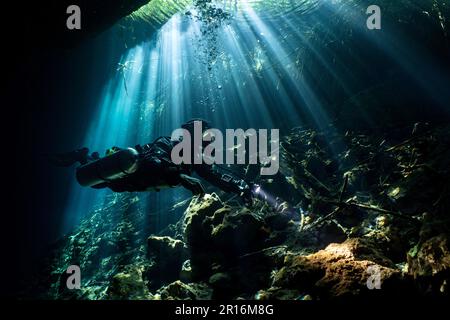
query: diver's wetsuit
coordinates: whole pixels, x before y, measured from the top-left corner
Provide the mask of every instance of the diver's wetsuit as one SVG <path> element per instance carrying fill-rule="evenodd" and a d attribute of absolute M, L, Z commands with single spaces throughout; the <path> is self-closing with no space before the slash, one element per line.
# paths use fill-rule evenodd
<path fill-rule="evenodd" d="M 204 190 L 199 180 L 192 177 L 193 172 L 197 173 L 200 177 L 226 192 L 231 192 L 240 195 L 246 200 L 251 199 L 251 187 L 243 180 L 235 177 L 225 172 L 225 170 L 214 165 L 201 164 L 197 165 L 175 164 L 171 161 L 171 153 L 174 146 L 179 142 L 173 141 L 168 137 L 160 137 L 150 144 L 134 147 L 138 153 L 138 169 L 134 172 L 121 178 L 108 180 L 92 187 L 97 189 L 108 188 L 116 192 L 158 191 L 163 188 L 174 187 L 181 185 L 196 194 L 203 194 Z M 86 159 L 76 160 L 82 164 L 87 162 L 96 161 L 91 158 L 86 161 Z M 88 156 L 87 151 L 82 154 Z"/>

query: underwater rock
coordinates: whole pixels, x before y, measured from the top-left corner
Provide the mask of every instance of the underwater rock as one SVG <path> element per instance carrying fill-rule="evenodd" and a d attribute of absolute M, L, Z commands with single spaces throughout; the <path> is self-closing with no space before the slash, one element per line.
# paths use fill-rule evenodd
<path fill-rule="evenodd" d="M 408 255 L 408 273 L 418 280 L 421 291 L 427 294 L 434 294 L 449 295 L 449 290 L 448 286 L 450 282 L 450 245 L 449 236 L 446 234 L 442 234 L 425 241 L 417 250 L 417 247 L 412 249 Z"/>
<path fill-rule="evenodd" d="M 212 230 L 211 221 L 208 217 L 214 216 L 216 210 L 223 208 L 223 203 L 216 194 L 207 194 L 202 197 L 194 197 L 180 221 L 179 226 L 180 231 L 179 231 L 189 248 L 191 256 L 190 259 L 191 271 L 192 279 L 208 277 L 208 271 L 211 267 L 211 260 L 210 251 L 215 252 L 210 241 L 210 235 Z"/>
<path fill-rule="evenodd" d="M 328 221 L 323 224 L 317 231 L 318 239 L 319 246 L 323 246 L 324 247 L 330 244 L 331 243 L 340 243 L 346 240 L 347 239 L 347 235 L 345 231 L 343 228 L 333 221 Z"/>
<path fill-rule="evenodd" d="M 283 259 L 280 255 L 280 251 L 264 249 L 269 243 L 268 241 L 271 231 L 262 217 L 245 208 L 225 206 L 216 195 L 206 195 L 202 198 L 194 198 L 181 220 L 190 254 L 190 263 L 189 276 L 191 280 L 209 282 L 214 291 L 213 297 L 226 298 L 234 298 L 240 293 L 255 293 L 259 288 L 270 286 L 270 275 L 275 265 L 280 266 Z M 287 223 L 286 219 L 280 218 L 277 222 L 273 219 L 274 224 L 280 228 Z"/>
<path fill-rule="evenodd" d="M 403 263 L 406 259 L 406 254 L 412 245 L 417 242 L 418 236 L 418 229 L 416 225 L 412 225 L 403 219 L 394 217 L 389 217 L 384 215 L 380 215 L 375 219 L 376 225 L 375 229 L 367 233 L 366 236 L 377 242 L 384 255 L 395 263 Z M 369 222 L 370 218 L 366 220 Z"/>
<path fill-rule="evenodd" d="M 298 300 L 302 297 L 300 291 L 296 290 L 289 289 L 275 288 L 273 287 L 266 290 L 261 290 L 256 293 L 254 297 L 255 300 Z"/>
<path fill-rule="evenodd" d="M 147 253 L 148 257 L 152 258 L 154 263 L 146 268 L 145 273 L 145 278 L 149 280 L 151 288 L 157 289 L 162 285 L 172 282 L 180 278 L 184 261 L 187 259 L 188 255 L 187 249 L 185 245 L 182 241 L 173 239 L 169 237 L 150 236 L 147 240 Z"/>
<path fill-rule="evenodd" d="M 142 269 L 132 266 L 127 270 L 117 274 L 112 278 L 109 286 L 107 292 L 107 298 L 114 300 L 146 300 L 154 298 L 149 291 L 143 279 L 142 274 Z"/>
<path fill-rule="evenodd" d="M 275 213 L 271 213 L 273 214 L 269 214 L 264 217 L 264 222 L 273 230 L 284 230 L 289 227 L 289 222 L 291 221 L 291 217 L 289 215 L 285 214 Z"/>
<path fill-rule="evenodd" d="M 219 299 L 230 298 L 233 294 L 237 294 L 239 290 L 238 289 L 233 281 L 233 279 L 228 273 L 221 272 L 213 274 L 210 278 L 208 282 L 211 287 L 214 291 L 213 292 L 213 299 Z"/>
<path fill-rule="evenodd" d="M 290 219 L 285 225 L 284 225 L 285 221 L 282 221 L 286 218 L 275 219 L 274 220 L 270 219 L 269 220 L 265 219 L 265 221 L 267 226 L 264 227 L 269 234 L 268 238 L 265 242 L 266 247 L 276 247 L 276 246 L 292 244 L 299 240 L 300 235 L 299 230 L 299 224 Z M 278 223 L 283 223 L 284 228 L 278 228 Z M 275 225 L 271 224 L 275 221 Z M 284 216 L 281 213 L 280 216 Z"/>
<path fill-rule="evenodd" d="M 268 236 L 268 232 L 262 219 L 255 214 L 246 209 L 242 209 L 237 211 L 231 212 L 225 216 L 220 224 L 215 225 L 211 233 L 211 239 L 218 249 L 224 249 L 223 254 L 230 257 L 235 257 L 263 248 L 264 243 Z"/>
<path fill-rule="evenodd" d="M 370 276 L 369 267 L 379 270 L 383 295 L 393 294 L 396 289 L 404 288 L 400 271 L 396 270 L 394 265 L 389 259 L 385 258 L 370 240 L 357 238 L 348 240 L 340 244 L 331 244 L 325 249 L 313 254 L 305 256 L 301 255 L 291 255 L 286 257 L 285 266 L 274 275 L 273 288 L 294 289 L 303 294 L 310 294 L 314 297 L 324 299 L 368 295 L 378 290 L 369 290 L 367 283 Z"/>
<path fill-rule="evenodd" d="M 182 219 L 181 229 L 181 233 L 189 246 L 195 247 L 202 244 L 203 240 L 208 237 L 210 231 L 204 223 L 205 219 L 214 215 L 217 210 L 223 207 L 223 203 L 216 194 L 207 194 L 202 197 L 195 197 L 191 202 Z"/>
<path fill-rule="evenodd" d="M 207 285 L 198 283 L 186 284 L 180 281 L 175 281 L 167 286 L 162 288 L 158 291 L 159 298 L 163 300 L 211 300 L 212 291 Z"/>
<path fill-rule="evenodd" d="M 287 253 L 287 246 L 276 246 L 274 247 L 268 248 L 241 256 L 238 263 L 239 267 L 235 272 L 235 277 L 239 286 L 241 291 L 253 295 L 260 289 L 270 287 L 272 279 L 273 270 L 278 270 L 283 267 L 285 257 Z"/>
<path fill-rule="evenodd" d="M 283 265 L 284 258 L 286 254 L 286 247 L 281 246 L 279 247 L 268 248 L 260 251 L 244 255 L 239 258 L 237 264 L 230 266 L 220 266 L 221 271 L 214 273 L 209 277 L 208 282 L 213 291 L 212 299 L 236 299 L 240 297 L 252 298 L 259 289 L 269 287 L 271 283 L 271 278 L 273 271 L 280 269 Z"/>
<path fill-rule="evenodd" d="M 257 300 L 294 300 L 309 301 L 315 299 L 311 295 L 307 294 L 301 294 L 298 290 L 294 290 L 278 288 L 270 288 L 266 290 L 261 290 L 255 294 L 254 299 Z"/>
<path fill-rule="evenodd" d="M 150 236 L 147 240 L 147 250 L 149 256 L 153 256 L 159 261 L 165 260 L 166 261 L 170 260 L 170 263 L 177 262 L 186 260 L 187 252 L 185 244 L 182 241 L 173 239 L 167 236 L 162 237 L 156 236 Z"/>
<path fill-rule="evenodd" d="M 74 232 L 59 243 L 34 287 L 44 298 L 65 299 L 232 299 L 331 299 L 337 297 L 366 297 L 425 294 L 447 295 L 449 255 L 448 233 L 450 229 L 448 220 L 450 151 L 448 147 L 450 127 L 444 126 L 424 136 L 411 136 L 411 128 L 403 128 L 395 139 L 383 138 L 352 132 L 340 135 L 331 130 L 327 135 L 311 130 L 294 129 L 284 140 L 282 172 L 275 183 L 266 181 L 274 194 L 294 205 L 300 219 L 293 219 L 291 215 L 277 212 L 268 205 L 258 202 L 248 209 L 233 201 L 224 203 L 215 193 L 193 198 L 177 224 L 166 226 L 159 232 L 144 226 L 145 215 L 136 196 L 111 195 L 104 208 L 95 210 Z M 83 273 L 83 288 L 76 292 L 65 290 L 66 268 L 72 264 L 79 265 Z M 380 269 L 381 290 L 368 290 L 369 267 Z M 341 192 L 345 173 L 349 176 L 347 190 Z M 278 186 L 278 181 L 285 181 L 283 187 Z M 366 205 L 360 208 L 351 204 Z M 337 209 L 336 215 L 328 216 Z"/>
<path fill-rule="evenodd" d="M 436 177 L 436 179 L 430 179 L 429 175 L 437 174 L 435 172 L 430 172 L 425 168 L 417 168 L 417 169 L 400 181 L 396 187 L 389 194 L 390 198 L 397 206 L 402 208 L 402 212 L 412 215 L 420 214 L 428 210 L 428 200 L 433 198 L 437 183 L 441 184 L 440 177 Z"/>

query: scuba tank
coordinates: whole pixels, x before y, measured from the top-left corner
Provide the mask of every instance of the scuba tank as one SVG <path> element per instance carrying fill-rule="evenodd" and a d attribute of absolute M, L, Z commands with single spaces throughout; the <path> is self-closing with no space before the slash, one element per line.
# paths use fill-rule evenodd
<path fill-rule="evenodd" d="M 132 148 L 125 149 L 122 149 L 105 157 L 81 166 L 76 169 L 76 176 L 77 180 L 80 185 L 86 187 L 90 187 L 113 180 L 123 178 L 137 171 L 139 166 L 139 152 Z"/>

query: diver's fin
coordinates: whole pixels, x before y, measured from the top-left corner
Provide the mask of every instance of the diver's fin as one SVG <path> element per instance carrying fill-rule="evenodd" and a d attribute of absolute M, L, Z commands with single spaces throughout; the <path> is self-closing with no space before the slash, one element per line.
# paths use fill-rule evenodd
<path fill-rule="evenodd" d="M 87 162 L 87 158 L 89 151 L 90 150 L 86 148 L 82 148 L 77 150 L 69 152 L 56 154 L 49 154 L 45 155 L 49 162 L 58 167 L 69 167 L 73 165 L 78 162 L 83 163 Z"/>

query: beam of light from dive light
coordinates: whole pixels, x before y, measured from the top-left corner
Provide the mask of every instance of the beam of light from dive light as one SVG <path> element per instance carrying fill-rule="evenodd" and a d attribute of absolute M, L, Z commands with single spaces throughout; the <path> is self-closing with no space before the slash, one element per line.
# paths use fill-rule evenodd
<path fill-rule="evenodd" d="M 290 215 L 293 219 L 298 218 L 300 214 L 304 213 L 302 209 L 298 211 L 291 206 L 285 201 L 279 198 L 272 195 L 268 192 L 263 189 L 260 185 L 256 184 L 252 188 L 252 194 L 254 198 L 264 201 L 277 212 Z"/>

